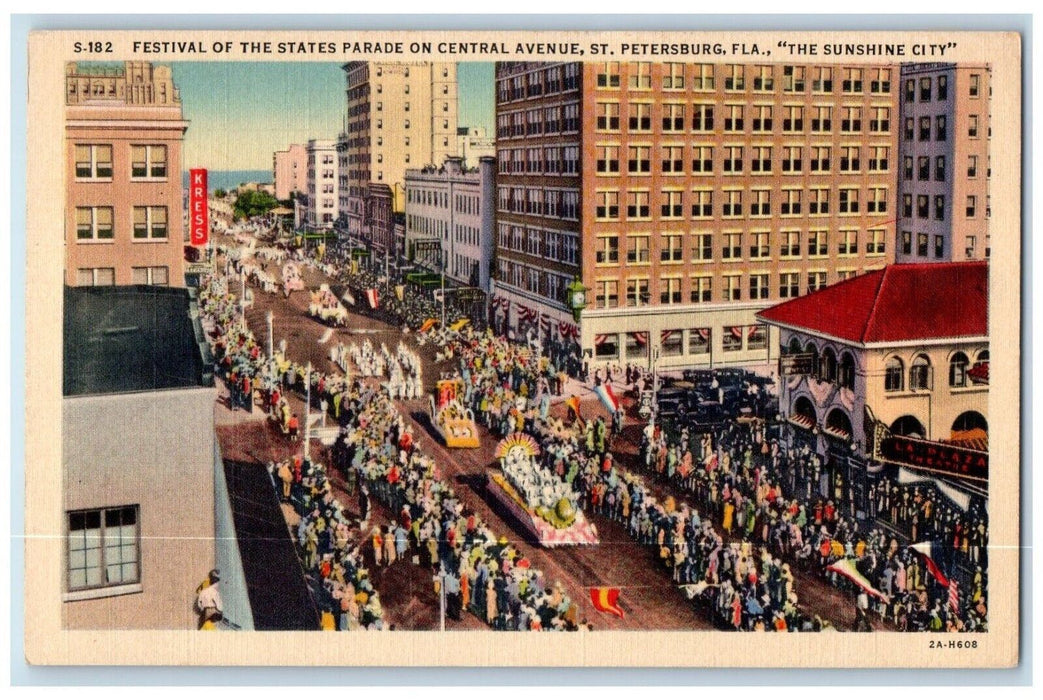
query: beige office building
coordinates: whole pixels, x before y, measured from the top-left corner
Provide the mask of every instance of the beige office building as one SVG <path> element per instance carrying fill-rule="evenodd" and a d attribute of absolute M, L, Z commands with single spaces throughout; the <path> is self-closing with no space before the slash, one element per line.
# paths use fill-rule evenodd
<path fill-rule="evenodd" d="M 745 64 L 617 63 L 497 63 L 497 196 L 496 307 L 512 328 L 549 316 L 550 328 L 569 331 L 572 315 L 564 302 L 564 288 L 577 276 L 588 291 L 577 334 L 584 354 L 594 362 L 631 362 L 660 369 L 741 365 L 771 369 L 777 357 L 766 326 L 755 319 L 758 310 L 882 266 L 893 260 L 898 106 L 897 66 Z"/>
<path fill-rule="evenodd" d="M 140 284 L 185 286 L 185 278 L 181 148 L 188 122 L 183 119 L 181 101 L 169 67 L 138 61 L 129 61 L 117 68 L 75 63 L 67 64 L 65 120 L 66 133 L 65 284 L 75 286 Z"/>
<path fill-rule="evenodd" d="M 307 189 L 307 175 L 308 171 L 307 150 L 304 144 L 292 144 L 286 150 L 276 151 L 273 155 L 274 196 L 281 201 L 287 200 L 295 193 L 305 193 Z"/>
<path fill-rule="evenodd" d="M 442 164 L 446 157 L 457 154 L 457 72 L 455 63 L 403 62 L 375 62 L 355 61 L 342 65 L 346 78 L 347 111 L 344 131 L 338 139 L 340 173 L 339 184 L 340 216 L 350 234 L 361 237 L 366 207 L 366 187 L 371 182 L 383 184 L 391 188 L 393 196 L 393 212 L 402 213 L 405 208 L 405 173 L 407 169 Z"/>
<path fill-rule="evenodd" d="M 901 112 L 898 240 L 895 255 L 898 262 L 929 262 L 986 259 L 989 254 L 990 182 L 991 100 L 991 72 L 989 66 L 946 63 L 901 65 Z"/>

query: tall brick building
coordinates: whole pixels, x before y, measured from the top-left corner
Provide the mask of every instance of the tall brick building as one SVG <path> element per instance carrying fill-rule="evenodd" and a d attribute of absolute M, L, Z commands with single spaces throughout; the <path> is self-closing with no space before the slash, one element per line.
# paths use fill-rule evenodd
<path fill-rule="evenodd" d="M 496 70 L 497 177 L 495 321 L 521 331 L 536 323 L 552 334 L 575 334 L 584 353 L 595 362 L 633 362 L 661 367 L 775 364 L 777 344 L 754 316 L 761 309 L 894 261 L 899 84 L 897 66 L 636 63 L 499 63 Z M 565 301 L 565 287 L 576 276 L 587 289 L 587 305 L 577 329 Z"/>

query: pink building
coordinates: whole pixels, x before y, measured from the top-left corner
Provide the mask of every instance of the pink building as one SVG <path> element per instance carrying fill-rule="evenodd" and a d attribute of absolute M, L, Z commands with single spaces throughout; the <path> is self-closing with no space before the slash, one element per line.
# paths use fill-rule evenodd
<path fill-rule="evenodd" d="M 303 144 L 292 144 L 285 150 L 273 153 L 273 169 L 275 188 L 274 196 L 279 200 L 289 199 L 294 192 L 307 192 L 307 150 Z"/>

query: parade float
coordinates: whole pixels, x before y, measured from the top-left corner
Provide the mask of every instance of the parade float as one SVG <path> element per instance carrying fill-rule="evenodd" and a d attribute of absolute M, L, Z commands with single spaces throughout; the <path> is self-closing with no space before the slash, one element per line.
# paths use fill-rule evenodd
<path fill-rule="evenodd" d="M 304 289 L 304 283 L 298 265 L 293 262 L 287 262 L 282 269 L 282 277 L 284 293 L 288 296 L 291 292 Z"/>
<path fill-rule="evenodd" d="M 478 448 L 480 444 L 477 430 L 472 411 L 464 406 L 458 396 L 462 386 L 462 380 L 456 379 L 438 380 L 435 396 L 431 397 L 430 413 L 432 425 L 448 448 Z"/>
<path fill-rule="evenodd" d="M 540 449 L 532 435 L 516 432 L 501 440 L 496 449 L 496 456 L 500 462 L 500 468 L 488 471 L 488 492 L 502 508 L 510 513 L 532 540 L 547 548 L 572 545 L 597 545 L 599 541 L 595 526 L 587 520 L 578 506 L 578 495 L 569 484 L 549 469 L 542 466 L 537 459 Z"/>
<path fill-rule="evenodd" d="M 324 283 L 319 289 L 311 292 L 308 313 L 312 318 L 318 319 L 324 323 L 336 326 L 345 326 L 348 318 L 347 311 L 335 294 L 330 289 L 329 285 Z"/>

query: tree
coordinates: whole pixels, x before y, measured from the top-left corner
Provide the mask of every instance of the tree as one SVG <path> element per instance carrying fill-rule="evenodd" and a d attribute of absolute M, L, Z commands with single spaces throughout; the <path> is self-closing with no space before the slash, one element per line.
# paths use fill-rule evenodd
<path fill-rule="evenodd" d="M 263 216 L 276 207 L 278 203 L 276 199 L 268 193 L 260 191 L 247 190 L 245 191 L 240 191 L 234 205 L 234 216 L 236 220 L 259 216 Z"/>
<path fill-rule="evenodd" d="M 224 199 L 227 195 L 227 190 L 219 188 L 214 191 L 214 196 L 218 199 Z"/>

